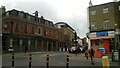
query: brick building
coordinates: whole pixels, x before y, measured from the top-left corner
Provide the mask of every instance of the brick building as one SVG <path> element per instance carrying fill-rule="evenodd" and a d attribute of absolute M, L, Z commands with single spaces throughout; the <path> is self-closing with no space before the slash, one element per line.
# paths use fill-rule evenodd
<path fill-rule="evenodd" d="M 120 46 L 118 46 L 120 43 L 118 42 L 120 42 L 119 38 L 120 40 L 120 2 L 118 1 L 114 2 L 111 2 L 98 5 L 92 5 L 91 1 L 90 4 L 89 8 L 88 6 L 89 21 L 89 31 L 88 35 L 90 36 L 88 36 L 90 40 L 91 46 L 94 46 L 94 48 L 105 48 L 106 52 L 106 53 L 110 53 L 111 51 L 120 47 Z M 116 34 L 117 33 L 119 34 Z"/>
<path fill-rule="evenodd" d="M 62 50 L 63 52 L 64 50 L 62 49 L 65 49 L 66 52 L 68 50 L 66 49 L 74 45 L 75 44 L 74 39 L 75 41 L 75 31 L 71 26 L 64 22 L 57 22 L 59 23 L 55 23 L 55 26 L 60 29 L 62 29 L 64 33 L 63 34 L 64 38 L 64 42 L 62 42 L 62 46 L 60 46 Z M 76 35 L 76 37 L 77 37 L 77 36 Z"/>
<path fill-rule="evenodd" d="M 39 17 L 38 18 L 38 13 L 36 10 L 35 15 L 30 14 L 23 11 L 19 11 L 14 9 L 13 10 L 5 11 L 4 15 L 3 13 L 2 33 L 3 34 L 2 37 L 2 44 L 3 52 L 8 52 L 8 48 L 9 50 L 10 46 L 12 46 L 14 50 L 14 52 L 24 52 L 25 48 L 26 45 L 29 52 L 30 51 L 57 51 L 61 42 L 63 42 L 63 32 L 62 30 L 55 27 L 54 26 L 53 22 L 45 19 L 44 18 L 43 16 Z"/>

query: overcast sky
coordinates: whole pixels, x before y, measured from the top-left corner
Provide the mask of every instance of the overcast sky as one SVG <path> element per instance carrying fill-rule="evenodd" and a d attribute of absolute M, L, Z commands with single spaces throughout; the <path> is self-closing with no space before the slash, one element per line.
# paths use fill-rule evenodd
<path fill-rule="evenodd" d="M 91 0 L 0 0 L 0 6 L 2 5 L 6 7 L 6 10 L 10 10 L 15 9 L 22 11 L 27 12 L 30 14 L 31 14 L 37 10 L 39 13 L 39 17 L 42 16 L 44 16 L 45 19 L 52 21 L 55 23 L 60 22 L 65 22 L 69 24 L 72 28 L 76 30 L 78 34 L 81 38 L 85 37 L 87 32 L 88 32 L 88 27 L 87 22 L 88 24 L 87 17 L 87 8 L 89 5 L 89 1 Z M 114 0 L 92 0 L 92 4 L 95 5 L 101 4 L 104 3 L 111 2 Z"/>

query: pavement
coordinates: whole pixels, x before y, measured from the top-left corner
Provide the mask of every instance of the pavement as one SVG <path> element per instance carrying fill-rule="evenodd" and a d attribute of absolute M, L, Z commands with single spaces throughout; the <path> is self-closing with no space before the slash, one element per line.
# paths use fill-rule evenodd
<path fill-rule="evenodd" d="M 29 52 L 25 54 L 26 53 L 15 53 L 15 55 L 20 57 L 21 56 L 21 58 L 19 58 L 20 60 L 22 58 L 23 59 L 22 57 L 24 57 L 28 56 L 29 58 L 29 54 L 30 54 L 35 57 L 40 56 L 42 57 L 38 57 L 38 58 L 42 58 L 43 57 L 45 60 L 44 56 L 45 58 L 47 54 L 48 55 L 52 56 L 56 55 L 60 53 L 69 55 L 70 56 L 70 60 L 79 60 L 84 59 L 86 61 L 90 61 L 90 58 L 87 60 L 85 56 L 83 55 L 85 54 L 80 54 L 76 56 L 75 54 L 70 54 L 67 52 L 59 52 L 55 51 L 57 52 L 49 51 L 46 51 L 42 52 Z M 102 58 L 94 58 L 94 60 L 95 64 L 99 64 L 101 67 L 102 63 Z M 112 63 L 111 58 L 109 58 L 110 66 L 120 66 L 120 64 L 117 63 L 119 62 L 113 62 Z M 4 56 L 5 55 L 12 55 L 10 54 L 3 54 L 3 58 Z M 27 58 L 24 58 L 24 60 L 25 59 Z M 89 62 L 87 63 L 89 64 Z M 80 57 L 81 57 L 81 58 L 80 59 Z M 54 59 L 54 58 L 53 57 L 53 59 Z M 38 63 L 39 63 L 39 62 L 38 61 Z M 62 63 L 61 62 L 61 64 L 62 64 Z M 89 66 L 90 65 L 88 65 L 88 66 Z"/>

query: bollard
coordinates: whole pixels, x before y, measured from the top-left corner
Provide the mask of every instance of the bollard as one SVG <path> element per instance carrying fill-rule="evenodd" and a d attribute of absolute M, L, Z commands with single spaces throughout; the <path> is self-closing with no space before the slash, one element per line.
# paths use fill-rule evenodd
<path fill-rule="evenodd" d="M 30 53 L 29 58 L 29 68 L 31 68 L 31 67 L 32 55 Z"/>
<path fill-rule="evenodd" d="M 69 66 L 69 55 L 67 55 L 67 57 L 66 68 L 70 67 Z"/>
<path fill-rule="evenodd" d="M 109 68 L 109 61 L 108 56 L 103 56 L 102 58 L 102 62 L 103 68 Z"/>
<path fill-rule="evenodd" d="M 14 67 L 14 52 L 12 55 L 12 67 Z"/>
<path fill-rule="evenodd" d="M 49 55 L 47 55 L 46 63 L 47 61 L 46 65 L 46 68 L 49 68 Z"/>

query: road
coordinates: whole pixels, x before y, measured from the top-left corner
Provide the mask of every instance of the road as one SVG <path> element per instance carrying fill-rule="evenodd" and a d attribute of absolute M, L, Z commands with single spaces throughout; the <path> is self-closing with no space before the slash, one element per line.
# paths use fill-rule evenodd
<path fill-rule="evenodd" d="M 84 66 L 88 67 L 92 67 L 92 68 L 96 66 L 102 68 L 102 62 L 101 64 L 102 60 L 99 58 L 94 58 L 95 65 L 91 65 L 90 60 L 90 59 L 87 60 L 84 56 L 84 54 L 80 54 L 76 56 L 77 55 L 71 54 L 67 53 L 69 52 L 40 52 L 36 53 L 31 53 L 32 55 L 32 65 L 34 68 L 37 67 L 39 68 L 44 67 L 46 68 L 46 55 L 47 55 L 51 56 L 49 58 L 49 66 L 54 67 L 64 67 L 62 68 L 66 67 L 66 58 L 68 54 L 69 56 L 69 68 L 72 67 L 70 68 L 75 67 L 81 67 L 79 66 L 83 67 L 81 66 L 85 67 Z M 22 67 L 20 66 L 24 67 L 28 67 L 29 65 L 29 54 L 19 53 L 15 53 L 15 67 Z M 11 55 L 12 54 L 5 54 L 1 57 L 4 57 L 1 59 L 3 59 L 2 63 L 3 67 L 5 66 L 10 67 L 11 65 L 11 60 L 12 62 Z M 110 61 L 110 65 L 113 66 L 118 66 L 118 65 L 112 62 L 112 64 Z"/>

